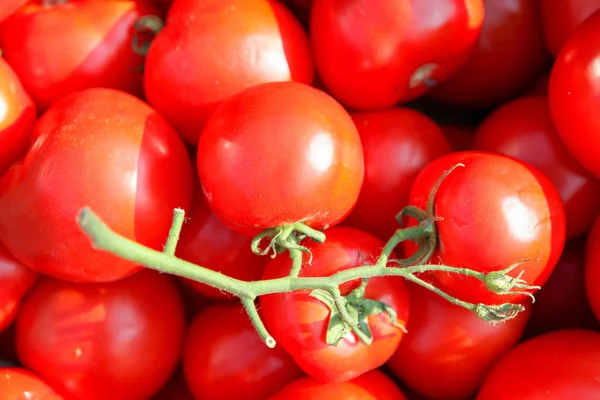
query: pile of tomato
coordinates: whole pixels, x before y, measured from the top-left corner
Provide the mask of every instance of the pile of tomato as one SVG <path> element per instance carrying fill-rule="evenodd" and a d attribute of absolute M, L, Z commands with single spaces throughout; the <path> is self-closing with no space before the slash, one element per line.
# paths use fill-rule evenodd
<path fill-rule="evenodd" d="M 95 400 L 474 399 L 600 399 L 600 0 L 0 0 L 0 400 Z M 422 268 L 407 276 L 352 277 L 330 294 L 318 279 L 375 266 L 388 240 L 399 237 L 382 268 Z M 80 218 L 83 209 L 92 210 L 132 252 L 122 257 L 92 241 Z M 175 209 L 186 211 L 178 242 L 168 242 Z M 272 285 L 256 296 L 237 290 L 247 281 Z M 165 252 L 174 268 L 158 268 L 144 256 Z M 270 348 L 255 326 L 258 317 L 277 346 Z M 341 309 L 358 323 L 353 328 Z M 255 303 L 257 314 L 245 312 Z"/>

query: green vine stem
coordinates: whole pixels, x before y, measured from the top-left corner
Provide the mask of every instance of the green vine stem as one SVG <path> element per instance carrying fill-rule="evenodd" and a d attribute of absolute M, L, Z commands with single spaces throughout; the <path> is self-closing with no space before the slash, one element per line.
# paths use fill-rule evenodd
<path fill-rule="evenodd" d="M 456 299 L 430 284 L 418 278 L 415 274 L 430 271 L 439 271 L 461 274 L 475 278 L 484 283 L 490 291 L 500 294 L 514 293 L 513 288 L 522 291 L 538 288 L 526 284 L 518 275 L 516 278 L 506 275 L 517 266 L 511 266 L 504 270 L 484 273 L 468 269 L 436 264 L 421 264 L 404 267 L 387 267 L 391 252 L 398 243 L 407 238 L 417 236 L 425 236 L 426 230 L 419 231 L 414 227 L 397 230 L 395 234 L 386 244 L 378 260 L 374 265 L 355 268 L 338 272 L 328 277 L 307 277 L 289 276 L 281 278 L 256 281 L 242 281 L 180 259 L 171 254 L 183 215 L 183 210 L 176 210 L 174 220 L 164 252 L 153 250 L 112 231 L 91 209 L 86 207 L 82 209 L 78 217 L 79 226 L 88 235 L 94 248 L 106 251 L 122 258 L 158 271 L 201 282 L 239 297 L 259 335 L 267 346 L 274 347 L 276 343 L 265 327 L 257 311 L 255 301 L 260 295 L 306 290 L 312 291 L 320 289 L 329 293 L 338 307 L 338 311 L 354 328 L 357 324 L 342 306 L 344 302 L 341 298 L 339 286 L 349 281 L 374 277 L 391 276 L 403 277 L 435 292 L 454 304 L 473 311 L 481 318 L 488 321 L 501 321 L 512 318 L 524 309 L 524 305 L 508 303 L 497 305 L 473 304 Z M 361 334 L 353 329 L 359 338 Z"/>
<path fill-rule="evenodd" d="M 151 40 L 145 39 L 140 40 L 139 38 L 149 34 L 153 37 L 157 35 L 164 27 L 164 23 L 160 17 L 152 15 L 148 15 L 140 18 L 134 23 L 134 33 L 131 46 L 133 51 L 137 54 L 145 57 L 148 53 L 151 44 Z"/>

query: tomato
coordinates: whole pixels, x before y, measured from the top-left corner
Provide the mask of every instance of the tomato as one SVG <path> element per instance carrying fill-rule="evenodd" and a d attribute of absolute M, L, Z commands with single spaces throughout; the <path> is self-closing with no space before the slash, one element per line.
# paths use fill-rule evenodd
<path fill-rule="evenodd" d="M 37 271 L 62 279 L 77 281 L 107 281 L 119 279 L 142 268 L 106 252 L 94 250 L 89 239 L 78 226 L 76 218 L 83 206 L 90 206 L 113 229 L 129 238 L 157 249 L 162 249 L 176 207 L 187 208 L 191 198 L 191 162 L 182 141 L 173 129 L 153 110 L 141 101 L 126 93 L 110 89 L 95 88 L 75 93 L 60 100 L 38 120 L 34 128 L 34 143 L 24 160 L 6 174 L 0 184 L 0 239 L 17 259 Z"/>
<path fill-rule="evenodd" d="M 526 336 L 530 337 L 557 330 L 574 328 L 595 329 L 600 329 L 585 295 L 585 253 L 586 237 L 577 239 L 567 242 L 560 259 L 542 290 L 536 294 L 536 300 L 532 306 L 532 314 L 526 332 Z"/>
<path fill-rule="evenodd" d="M 241 233 L 252 236 L 267 228 L 302 222 L 316 229 L 333 226 L 347 216 L 356 203 L 364 177 L 364 162 L 362 144 L 353 120 L 340 104 L 324 92 L 297 82 L 276 82 L 257 85 L 229 98 L 215 112 L 203 131 L 198 147 L 197 164 L 201 183 L 210 208 L 227 226 Z"/>
<path fill-rule="evenodd" d="M 453 151 L 461 151 L 470 150 L 472 147 L 474 128 L 473 127 L 461 124 L 448 124 L 446 125 L 442 125 L 441 127 L 445 136 L 447 140 L 450 144 Z"/>
<path fill-rule="evenodd" d="M 600 128 L 600 115 L 596 112 L 600 104 L 600 72 L 598 68 L 600 64 L 600 10 L 581 24 L 565 43 L 554 64 L 551 74 L 549 85 L 549 101 L 551 114 L 560 135 L 567 148 L 581 165 L 600 178 L 600 143 L 597 133 Z"/>
<path fill-rule="evenodd" d="M 353 331 L 348 331 L 337 345 L 327 343 L 328 324 L 331 314 L 330 309 L 320 300 L 310 295 L 310 291 L 272 294 L 260 297 L 261 310 L 266 327 L 279 345 L 289 352 L 299 366 L 308 374 L 317 379 L 327 382 L 341 382 L 353 379 L 366 372 L 383 365 L 395 351 L 403 336 L 403 330 L 392 322 L 388 313 L 381 311 L 366 317 L 365 321 L 371 329 L 373 342 L 369 345 L 364 344 Z M 373 264 L 384 246 L 382 241 L 368 233 L 349 227 L 335 227 L 327 230 L 327 240 L 321 244 L 311 241 L 302 242 L 312 253 L 312 263 L 308 262 L 308 257 L 305 253 L 299 277 L 329 276 L 339 271 Z M 408 320 L 409 299 L 404 279 L 397 277 L 370 278 L 363 298 L 383 302 L 396 311 L 398 324 L 404 325 Z M 281 278 L 288 275 L 292 265 L 291 257 L 278 256 L 267 264 L 263 279 Z M 340 290 L 344 296 L 357 287 L 360 282 L 352 281 L 341 286 Z"/>
<path fill-rule="evenodd" d="M 430 98 L 439 103 L 473 109 L 482 109 L 492 107 L 506 101 L 525 88 L 537 75 L 548 61 L 548 55 L 545 49 L 537 0 L 484 0 L 485 17 L 479 38 L 477 49 L 467 63 L 453 76 L 430 93 Z"/>
<path fill-rule="evenodd" d="M 40 378 L 31 372 L 21 368 L 0 368 L 0 397 L 4 400 L 20 400 L 24 399 L 31 400 L 63 400 L 63 397 L 60 396 Z"/>
<path fill-rule="evenodd" d="M 147 399 L 158 391 L 168 380 L 175 369 L 180 356 L 185 330 L 185 318 L 183 304 L 176 286 L 169 276 L 146 270 L 125 279 L 110 283 L 97 283 L 79 284 L 47 278 L 42 279 L 24 302 L 17 320 L 16 344 L 19 360 L 27 367 L 38 373 L 58 392 L 72 399 Z"/>
<path fill-rule="evenodd" d="M 131 45 L 134 37 L 134 23 L 143 16 L 160 14 L 152 3 L 140 0 L 98 1 L 87 0 L 56 3 L 50 6 L 41 0 L 28 2 L 0 26 L 0 40 L 4 57 L 20 77 L 24 87 L 41 110 L 45 110 L 58 99 L 74 92 L 88 88 L 101 87 L 119 89 L 138 96 L 143 94 L 142 75 L 139 69 L 144 63 L 144 58 L 134 52 Z"/>
<path fill-rule="evenodd" d="M 0 103 L 2 107 L 0 114 L 0 176 L 16 161 L 26 153 L 29 142 L 29 136 L 34 123 L 36 119 L 36 108 L 31 98 L 25 91 L 18 77 L 4 59 L 0 58 Z"/>
<path fill-rule="evenodd" d="M 351 214 L 344 220 L 344 224 L 355 227 L 373 234 L 387 241 L 399 226 L 395 219 L 397 213 L 408 204 L 410 188 L 422 168 L 434 159 L 452 151 L 441 130 L 433 121 L 424 115 L 411 109 L 401 107 L 380 111 L 353 113 L 352 117 L 358 129 L 362 141 L 365 163 L 365 176 L 358 200 Z"/>
<path fill-rule="evenodd" d="M 149 103 L 170 121 L 187 142 L 197 144 L 203 127 L 217 106 L 231 96 L 247 88 L 261 83 L 279 81 L 296 81 L 309 84 L 313 81 L 314 69 L 308 36 L 298 19 L 283 5 L 275 1 L 263 0 L 236 0 L 214 1 L 190 0 L 175 2 L 169 13 L 166 27 L 153 40 L 146 60 L 144 76 L 144 89 Z"/>
<path fill-rule="evenodd" d="M 189 389 L 186 382 L 182 372 L 178 369 L 172 376 L 167 383 L 156 395 L 151 398 L 151 400 L 195 400 Z"/>
<path fill-rule="evenodd" d="M 465 166 L 454 169 L 443 181 L 435 197 L 435 216 L 443 219 L 436 222 L 438 238 L 438 244 L 430 262 L 483 272 L 498 271 L 528 259 L 508 275 L 515 277 L 522 271 L 522 278 L 529 285 L 542 285 L 550 275 L 562 251 L 565 240 L 565 219 L 564 208 L 557 190 L 547 177 L 534 168 L 517 160 L 498 154 L 474 151 L 453 153 L 439 158 L 426 166 L 417 178 L 411 191 L 410 204 L 425 210 L 430 192 L 443 173 L 460 162 Z M 433 272 L 422 275 L 427 279 L 432 279 L 437 287 L 455 297 L 471 303 L 497 304 L 522 301 L 525 295 L 502 295 L 491 292 L 484 283 L 471 277 L 443 272 Z M 404 248 L 407 257 L 415 253 L 415 243 L 406 240 Z M 410 225 L 416 224 L 416 220 L 410 220 Z"/>
<path fill-rule="evenodd" d="M 405 396 L 391 379 L 379 370 L 372 370 L 350 381 L 344 382 L 329 383 L 323 382 L 311 377 L 305 377 L 292 382 L 279 392 L 273 396 L 269 397 L 268 400 L 317 400 L 328 399 L 363 400 L 404 400 Z"/>
<path fill-rule="evenodd" d="M 600 217 L 598 217 L 588 238 L 585 259 L 585 286 L 588 300 L 595 315 L 597 320 L 600 322 Z"/>
<path fill-rule="evenodd" d="M 562 47 L 568 38 L 579 25 L 583 21 L 600 8 L 600 0 L 545 0 L 540 2 L 541 12 L 545 37 L 545 41 L 548 49 L 554 56 L 558 55 Z"/>
<path fill-rule="evenodd" d="M 505 323 L 495 324 L 484 321 L 471 311 L 452 304 L 433 292 L 411 283 L 409 284 L 411 304 L 410 320 L 407 326 L 408 333 L 401 342 L 397 350 L 386 364 L 391 372 L 416 391 L 429 398 L 440 399 L 464 399 L 474 394 L 493 364 L 520 339 L 528 320 L 530 313 L 528 309 Z"/>
<path fill-rule="evenodd" d="M 225 226 L 211 211 L 204 197 L 197 174 L 194 174 L 195 182 L 191 208 L 184 223 L 176 250 L 176 254 L 179 258 L 222 273 L 231 277 L 247 281 L 259 280 L 262 275 L 267 258 L 254 254 L 251 249 L 251 239 L 235 232 Z M 203 295 L 218 300 L 237 299 L 232 295 L 196 281 L 186 279 L 184 282 Z"/>
<path fill-rule="evenodd" d="M 475 46 L 483 19 L 483 0 L 313 0 L 310 17 L 310 34 L 318 73 L 330 93 L 348 107 L 363 110 L 387 108 L 401 101 L 411 100 L 425 93 L 431 86 L 448 79 L 465 62 Z"/>
<path fill-rule="evenodd" d="M 242 306 L 237 304 L 227 304 L 217 303 L 206 308 L 195 317 L 186 335 L 183 356 L 183 369 L 186 380 L 195 398 L 201 399 L 238 400 L 236 399 L 262 400 L 281 389 L 288 383 L 301 376 L 302 372 L 287 353 L 280 346 L 273 349 L 266 347 L 257 334 Z"/>
<path fill-rule="evenodd" d="M 3 3 L 0 8 L 0 23 L 1 23 L 8 17 L 18 9 L 26 0 L 3 0 Z"/>
<path fill-rule="evenodd" d="M 39 275 L 19 262 L 8 252 L 4 246 L 0 243 L 0 286 L 2 289 L 0 292 L 0 331 L 4 329 L 12 322 L 17 313 L 19 304 L 22 298 L 34 284 Z"/>
<path fill-rule="evenodd" d="M 478 128 L 474 140 L 473 149 L 501 153 L 516 158 L 533 166 L 549 177 L 559 191 L 565 207 L 566 219 L 566 235 L 568 239 L 580 236 L 589 231 L 596 215 L 600 212 L 600 181 L 581 167 L 565 147 L 551 119 L 547 98 L 538 96 L 520 98 L 509 102 L 495 110 Z"/>
<path fill-rule="evenodd" d="M 485 380 L 477 396 L 476 400 L 515 399 L 596 399 L 600 390 L 600 333 L 586 330 L 563 330 L 553 332 L 531 339 L 520 344 L 507 353 L 491 370 Z M 513 381 L 518 376 L 518 384 L 506 384 Z"/>

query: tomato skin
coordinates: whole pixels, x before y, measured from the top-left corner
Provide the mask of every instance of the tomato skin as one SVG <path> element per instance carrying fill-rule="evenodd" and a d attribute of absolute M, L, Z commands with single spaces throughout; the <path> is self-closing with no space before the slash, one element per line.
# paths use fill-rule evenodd
<path fill-rule="evenodd" d="M 540 2 L 541 13 L 542 17 L 546 45 L 551 54 L 555 56 L 558 55 L 563 45 L 579 24 L 600 8 L 600 0 L 545 0 Z"/>
<path fill-rule="evenodd" d="M 236 400 L 241 398 L 251 400 L 262 400 L 279 390 L 290 382 L 302 376 L 302 372 L 289 355 L 279 345 L 273 349 L 266 347 L 257 334 L 242 306 L 238 304 L 216 303 L 207 307 L 194 318 L 186 335 L 183 354 L 183 369 L 186 380 L 195 398 L 204 399 Z"/>
<path fill-rule="evenodd" d="M 376 0 L 313 0 L 310 16 L 310 32 L 317 70 L 329 92 L 347 106 L 359 110 L 368 110 L 386 108 L 419 97 L 428 90 L 425 78 L 438 82 L 448 79 L 464 63 L 475 46 L 483 19 L 483 5 L 481 0 L 404 0 L 400 1 Z M 435 69 L 417 78 L 416 71 L 429 64 L 435 65 Z M 434 7 L 436 12 L 430 13 Z"/>
<path fill-rule="evenodd" d="M 23 85 L 41 111 L 45 110 L 57 100 L 67 95 L 83 89 L 102 87 L 123 90 L 139 97 L 143 94 L 142 73 L 135 69 L 143 66 L 144 58 L 133 52 L 131 45 L 134 33 L 133 26 L 136 20 L 143 16 L 160 15 L 154 4 L 144 1 L 74 1 L 49 7 L 43 5 L 41 0 L 34 0 L 26 3 L 0 26 L 0 40 L 4 57 L 20 77 Z"/>
<path fill-rule="evenodd" d="M 512 349 L 491 369 L 476 398 L 478 400 L 525 399 L 595 399 L 600 391 L 600 333 L 590 330 L 576 330 L 555 331 L 523 342 Z M 507 385 L 508 380 L 514 379 L 516 373 L 519 377 L 519 383 L 515 385 Z"/>
<path fill-rule="evenodd" d="M 8 17 L 18 9 L 26 0 L 3 0 L 3 4 L 0 8 L 0 23 L 1 23 Z"/>
<path fill-rule="evenodd" d="M 516 158 L 533 166 L 550 178 L 560 193 L 565 208 L 567 228 L 566 232 L 567 240 L 589 232 L 595 218 L 600 212 L 600 181 L 580 166 L 565 147 L 551 119 L 547 98 L 537 96 L 520 98 L 509 102 L 493 111 L 479 127 L 475 135 L 473 149 L 500 153 Z"/>
<path fill-rule="evenodd" d="M 487 323 L 471 311 L 454 305 L 436 294 L 413 283 L 409 283 L 411 303 L 410 318 L 407 328 L 409 332 L 399 345 L 398 349 L 386 364 L 391 372 L 417 392 L 431 399 L 457 399 L 468 398 L 474 394 L 493 364 L 520 339 L 531 313 L 529 307 L 514 319 L 500 324 Z"/>
<path fill-rule="evenodd" d="M 215 1 L 188 0 L 175 2 L 169 13 L 166 27 L 153 40 L 145 65 L 144 87 L 148 102 L 170 121 L 187 142 L 196 145 L 203 127 L 217 106 L 231 96 L 247 88 L 261 83 L 279 81 L 296 81 L 308 84 L 312 83 L 314 71 L 310 46 L 307 33 L 292 12 L 276 1 L 262 0 L 237 0 Z M 199 52 L 199 48 L 208 50 Z"/>
<path fill-rule="evenodd" d="M 305 377 L 297 380 L 289 384 L 283 389 L 275 395 L 268 398 L 268 400 L 317 400 L 335 398 L 349 400 L 405 400 L 406 398 L 402 392 L 388 376 L 380 370 L 376 369 L 365 373 L 350 381 L 344 382 L 329 383 L 323 382 L 311 377 Z"/>
<path fill-rule="evenodd" d="M 228 228 L 212 213 L 204 197 L 198 177 L 194 173 L 194 192 L 191 205 L 182 229 L 176 251 L 176 256 L 192 263 L 217 271 L 234 278 L 249 281 L 259 280 L 269 258 L 254 254 L 251 249 L 251 239 L 239 234 Z M 212 299 L 221 300 L 233 300 L 237 297 L 199 282 L 182 278 L 183 282 L 199 293 Z"/>
<path fill-rule="evenodd" d="M 435 215 L 443 219 L 436 222 L 439 243 L 431 258 L 431 262 L 485 272 L 502 270 L 523 260 L 531 260 L 512 271 L 511 276 L 516 276 L 521 270 L 525 271 L 522 277 L 529 285 L 542 285 L 551 273 L 563 249 L 565 240 L 565 220 L 564 207 L 556 189 L 549 179 L 533 167 L 503 155 L 477 151 L 455 152 L 439 158 L 425 167 L 417 178 L 411 192 L 410 204 L 425 210 L 430 192 L 443 173 L 460 162 L 466 167 L 459 167 L 447 176 L 440 186 L 435 198 Z M 436 286 L 453 296 L 472 303 L 497 304 L 522 301 L 525 295 L 497 295 L 488 290 L 484 283 L 470 277 L 442 272 L 423 273 L 424 278 L 434 280 Z M 409 256 L 415 252 L 415 243 L 406 240 L 404 244 L 405 255 Z M 411 219 L 408 225 L 414 225 L 416 221 Z"/>
<path fill-rule="evenodd" d="M 381 111 L 352 113 L 352 116 L 361 137 L 365 162 L 365 176 L 358 200 L 351 214 L 344 220 L 343 224 L 357 228 L 373 234 L 387 241 L 399 227 L 395 219 L 397 213 L 408 204 L 410 188 L 422 168 L 437 157 L 450 153 L 451 149 L 440 128 L 431 119 L 420 113 L 411 109 L 400 107 Z"/>
<path fill-rule="evenodd" d="M 587 299 L 585 289 L 585 263 L 586 237 L 583 237 L 567 242 L 560 259 L 542 290 L 537 293 L 535 303 L 531 305 L 532 313 L 525 335 L 531 337 L 544 333 L 559 330 L 576 328 L 600 330 L 600 325 L 596 320 Z"/>
<path fill-rule="evenodd" d="M 18 317 L 16 346 L 19 359 L 25 366 L 40 374 L 56 391 L 71 399 L 147 399 L 160 390 L 175 369 L 180 356 L 185 330 L 185 317 L 183 304 L 177 287 L 169 276 L 146 270 L 128 278 L 110 283 L 79 284 L 47 278 L 42 279 L 24 302 Z"/>
<path fill-rule="evenodd" d="M 0 292 L 0 331 L 8 327 L 13 321 L 17 313 L 20 301 L 23 297 L 32 287 L 38 278 L 38 274 L 29 268 L 17 261 L 0 242 L 0 286 L 2 289 Z"/>
<path fill-rule="evenodd" d="M 201 183 L 210 208 L 229 228 L 251 237 L 265 229 L 298 222 L 302 222 L 317 229 L 335 225 L 348 215 L 357 200 L 364 177 L 364 158 L 360 136 L 349 114 L 332 97 L 317 89 L 297 82 L 274 82 L 254 86 L 230 98 L 217 109 L 203 131 L 198 147 L 197 165 Z"/>
<path fill-rule="evenodd" d="M 18 77 L 9 65 L 4 59 L 0 58 L 0 101 L 3 105 L 2 113 L 0 115 L 0 176 L 15 162 L 24 155 L 29 144 L 29 135 L 36 118 L 36 108 L 31 98 L 24 89 Z"/>
<path fill-rule="evenodd" d="M 89 206 L 113 229 L 129 238 L 156 249 L 162 248 L 170 226 L 174 207 L 188 208 L 191 197 L 191 163 L 184 144 L 176 133 L 156 112 L 137 98 L 117 90 L 96 88 L 79 92 L 61 99 L 39 119 L 34 128 L 32 147 L 24 159 L 6 174 L 0 184 L 0 209 L 7 211 L 0 214 L 0 239 L 17 259 L 32 269 L 60 279 L 79 281 L 109 281 L 119 279 L 138 271 L 141 267 L 110 254 L 92 249 L 90 241 L 77 224 L 76 218 L 82 207 Z"/>
<path fill-rule="evenodd" d="M 600 216 L 597 217 L 591 232 L 587 240 L 585 260 L 585 287 L 588 301 L 598 321 L 600 322 Z"/>
<path fill-rule="evenodd" d="M 545 48 L 537 0 L 484 0 L 484 9 L 485 17 L 480 34 L 477 48 L 467 63 L 448 80 L 430 92 L 429 98 L 439 103 L 471 109 L 486 109 L 497 105 L 509 99 L 527 86 L 543 68 L 549 58 Z"/>
<path fill-rule="evenodd" d="M 54 392 L 54 390 L 44 382 L 36 375 L 25 369 L 16 367 L 14 368 L 0 368 L 0 397 L 4 400 L 19 400 L 23 399 L 34 400 L 63 400 L 63 398 Z"/>
<path fill-rule="evenodd" d="M 600 128 L 600 115 L 596 112 L 600 104 L 600 83 L 599 74 L 596 67 L 600 61 L 600 10 L 581 24 L 569 38 L 556 59 L 551 73 L 549 85 L 549 100 L 551 115 L 559 133 L 566 147 L 582 166 L 600 179 L 600 142 L 597 138 L 597 133 Z"/>
<path fill-rule="evenodd" d="M 290 293 L 283 293 L 261 296 L 260 301 L 263 319 L 268 330 L 280 346 L 290 353 L 296 362 L 308 375 L 325 382 L 343 382 L 353 379 L 362 374 L 383 365 L 396 349 L 404 334 L 401 329 L 390 324 L 388 314 L 379 314 L 368 317 L 368 322 L 373 334 L 373 342 L 369 345 L 363 344 L 353 332 L 335 346 L 326 344 L 326 335 L 330 312 L 326 305 L 310 295 L 310 291 L 297 291 Z M 327 230 L 327 240 L 322 244 L 310 241 L 303 243 L 313 254 L 312 264 L 308 264 L 308 256 L 304 255 L 300 276 L 329 276 L 339 271 L 371 264 L 375 261 L 384 245 L 382 241 L 368 233 L 349 227 L 335 227 Z M 396 277 L 370 278 L 364 297 L 384 302 L 396 310 L 398 322 L 403 325 L 408 319 L 409 298 L 404 279 Z M 287 276 L 291 268 L 291 258 L 278 256 L 266 265 L 263 280 Z M 339 288 L 344 296 L 361 282 L 347 282 Z"/>

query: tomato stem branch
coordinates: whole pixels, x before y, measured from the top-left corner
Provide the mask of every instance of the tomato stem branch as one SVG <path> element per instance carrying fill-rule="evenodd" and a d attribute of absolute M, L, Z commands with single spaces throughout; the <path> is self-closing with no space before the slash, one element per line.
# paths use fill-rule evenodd
<path fill-rule="evenodd" d="M 258 334 L 266 345 L 270 348 L 274 348 L 276 346 L 276 342 L 274 338 L 269 334 L 259 314 L 256 306 L 255 299 L 247 297 L 241 297 L 241 301 L 254 327 Z"/>
<path fill-rule="evenodd" d="M 185 213 L 183 209 L 177 208 L 174 211 L 172 224 L 166 241 L 163 249 L 163 253 L 169 255 L 173 256 L 176 250 L 184 220 Z"/>

